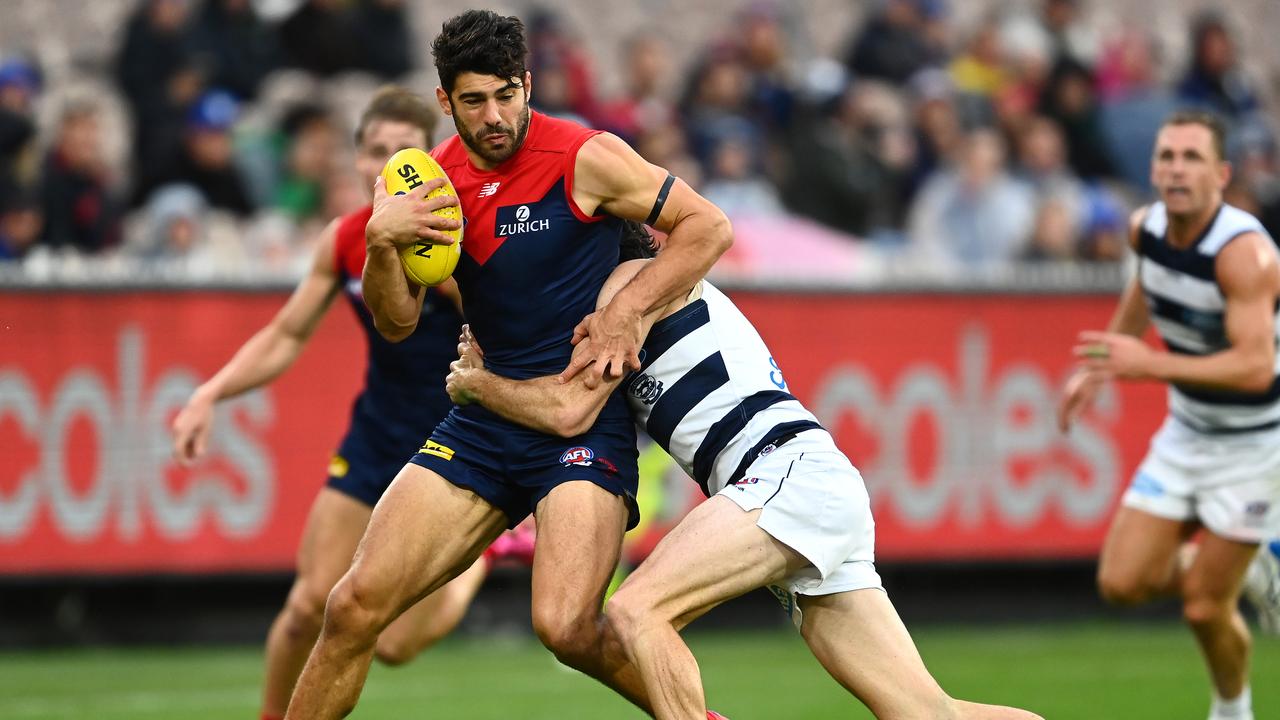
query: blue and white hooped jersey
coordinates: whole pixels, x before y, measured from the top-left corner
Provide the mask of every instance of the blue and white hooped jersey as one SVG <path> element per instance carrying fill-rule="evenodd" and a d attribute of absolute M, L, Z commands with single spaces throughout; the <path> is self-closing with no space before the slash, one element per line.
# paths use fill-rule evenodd
<path fill-rule="evenodd" d="M 642 368 L 628 376 L 621 386 L 638 426 L 670 454 L 710 497 L 737 479 L 761 449 L 780 438 L 799 431 L 821 427 L 814 416 L 790 394 L 780 369 L 754 327 L 727 297 L 704 280 L 702 296 L 654 325 L 642 349 Z"/>
<path fill-rule="evenodd" d="M 1174 353 L 1203 356 L 1222 351 L 1229 347 L 1225 324 L 1225 299 L 1216 278 L 1215 265 L 1218 254 L 1233 239 L 1251 231 L 1268 236 L 1260 222 L 1247 212 L 1226 204 L 1221 205 L 1213 220 L 1194 244 L 1184 250 L 1173 248 L 1165 241 L 1168 222 L 1165 205 L 1158 201 L 1151 206 L 1143 220 L 1139 233 L 1139 278 L 1151 319 L 1169 350 Z M 1242 393 L 1171 384 L 1169 390 L 1169 410 L 1174 417 L 1194 429 L 1210 433 L 1248 432 L 1280 427 L 1280 353 L 1277 353 L 1276 378 L 1269 389 L 1261 393 Z M 1280 312 L 1276 312 L 1275 325 L 1280 332 Z"/>

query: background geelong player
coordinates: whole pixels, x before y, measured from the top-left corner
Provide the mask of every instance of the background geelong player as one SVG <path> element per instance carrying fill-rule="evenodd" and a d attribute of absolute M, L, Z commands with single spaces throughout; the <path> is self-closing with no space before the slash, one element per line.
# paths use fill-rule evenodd
<path fill-rule="evenodd" d="M 606 615 L 630 659 L 641 672 L 658 719 L 701 719 L 707 711 L 697 663 L 677 632 L 713 607 L 750 590 L 767 586 L 780 598 L 823 667 L 881 718 L 977 718 L 1034 719 L 1025 711 L 959 701 L 948 696 L 930 675 L 883 589 L 874 566 L 874 526 L 863 480 L 818 422 L 787 390 L 782 373 L 752 325 L 724 295 L 704 280 L 683 297 L 647 317 L 645 327 L 658 317 L 643 346 L 642 367 L 621 383 L 636 422 L 690 474 L 710 499 L 690 512 L 625 581 L 606 606 Z M 618 381 L 588 388 L 585 378 L 564 386 L 554 376 L 516 382 L 485 370 L 482 354 L 465 334 L 448 380 L 450 395 L 459 403 L 478 402 L 514 422 L 570 437 L 592 422 Z M 635 260 L 621 264 L 606 283 L 598 300 L 602 308 L 649 260 Z M 627 229 L 641 253 L 648 243 L 643 227 Z"/>
<path fill-rule="evenodd" d="M 1150 178 L 1161 200 L 1136 214 L 1130 243 L 1139 256 L 1139 271 L 1122 295 L 1106 332 L 1085 332 L 1074 352 L 1084 365 L 1067 384 L 1058 415 L 1064 431 L 1108 379 L 1169 383 L 1169 413 L 1125 495 L 1104 544 L 1097 577 L 1102 596 L 1115 604 L 1135 604 L 1166 596 L 1177 596 L 1206 661 L 1214 690 L 1210 719 L 1252 720 L 1249 682 L 1250 633 L 1237 607 L 1243 581 L 1256 585 L 1274 582 L 1275 560 L 1257 553 L 1258 545 L 1280 532 L 1280 370 L 1276 351 L 1280 270 L 1275 245 L 1255 217 L 1222 201 L 1231 174 L 1224 157 L 1224 130 L 1219 120 L 1201 111 L 1171 115 L 1157 134 Z M 1169 351 L 1158 351 L 1140 340 L 1153 321 Z M 1202 528 L 1198 549 L 1183 543 Z M 1261 612 L 1277 618 L 1280 607 L 1263 605 Z"/>
<path fill-rule="evenodd" d="M 262 718 L 282 718 L 302 666 L 320 630 L 326 597 L 348 567 L 374 506 L 400 467 L 452 405 L 442 387 L 461 321 L 456 286 L 425 294 L 417 332 L 397 345 L 378 336 L 361 295 L 360 277 L 365 257 L 364 228 L 372 209 L 366 207 L 334 221 L 322 232 L 311 268 L 273 321 L 248 340 L 221 370 L 196 390 L 173 423 L 175 454 L 186 463 L 201 457 L 207 445 L 216 403 L 270 383 L 294 362 L 337 295 L 343 292 L 362 323 L 368 343 L 369 359 L 364 389 L 354 402 L 349 429 L 329 467 L 329 479 L 312 504 L 298 553 L 297 575 L 287 600 L 268 633 Z M 370 188 L 389 157 L 404 147 L 428 147 L 436 113 L 423 99 L 399 88 L 384 88 L 375 95 L 361 117 L 355 136 L 357 169 Z M 402 664 L 447 633 L 459 622 L 485 574 L 483 559 L 449 585 L 405 613 L 378 638 L 377 656 L 386 663 Z"/>

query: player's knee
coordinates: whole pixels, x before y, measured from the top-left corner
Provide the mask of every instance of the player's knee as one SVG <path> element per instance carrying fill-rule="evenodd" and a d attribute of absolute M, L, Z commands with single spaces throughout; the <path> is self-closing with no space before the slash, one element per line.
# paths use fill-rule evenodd
<path fill-rule="evenodd" d="M 576 667 L 585 658 L 591 656 L 599 638 L 598 616 L 590 613 L 582 612 L 571 612 L 561 609 L 540 611 L 535 608 L 533 622 L 535 632 L 542 643 L 549 650 L 564 664 Z"/>
<path fill-rule="evenodd" d="M 624 589 L 619 591 L 612 596 L 606 605 L 605 616 L 611 628 L 615 632 L 625 641 L 640 633 L 647 623 L 662 621 L 656 615 L 653 608 L 638 595 L 628 592 Z"/>
<path fill-rule="evenodd" d="M 418 643 L 411 642 L 404 638 L 388 637 L 384 635 L 380 636 L 375 647 L 375 657 L 383 664 L 394 667 L 405 665 L 414 659 L 422 651 Z"/>
<path fill-rule="evenodd" d="M 327 594 L 327 588 L 322 592 L 309 583 L 299 582 L 292 589 L 286 601 L 284 613 L 284 627 L 289 636 L 304 639 L 309 638 L 309 642 L 313 642 L 323 623 Z"/>
<path fill-rule="evenodd" d="M 1235 609 L 1235 604 L 1227 602 L 1219 598 L 1193 594 L 1184 598 L 1182 607 L 1184 621 L 1193 626 L 1201 626 L 1212 625 L 1229 619 Z"/>
<path fill-rule="evenodd" d="M 1140 577 L 1108 572 L 1104 569 L 1100 571 L 1097 580 L 1099 594 L 1107 603 L 1122 606 L 1138 605 L 1146 602 L 1152 598 L 1153 592 L 1151 587 Z"/>
<path fill-rule="evenodd" d="M 326 634 L 375 634 L 381 630 L 380 616 L 371 602 L 368 593 L 361 590 L 355 580 L 348 575 L 337 584 L 329 595 L 324 614 L 324 630 Z"/>

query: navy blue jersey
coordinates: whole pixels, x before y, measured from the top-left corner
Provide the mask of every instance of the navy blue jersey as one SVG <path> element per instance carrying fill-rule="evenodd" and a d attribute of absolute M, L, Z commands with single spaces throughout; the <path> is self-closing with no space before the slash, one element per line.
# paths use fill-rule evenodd
<path fill-rule="evenodd" d="M 601 286 L 617 264 L 622 221 L 608 215 L 587 216 L 572 200 L 574 163 L 580 146 L 599 131 L 533 112 L 524 144 L 512 158 L 490 172 L 475 167 L 469 160 L 461 140 L 455 135 L 432 151 L 457 191 L 465 222 L 462 258 L 455 272 L 471 328 L 485 354 L 486 367 L 498 375 L 521 379 L 558 373 L 570 363 L 572 328 L 594 309 Z M 606 423 L 630 418 L 621 395 L 614 393 L 599 418 Z M 462 413 L 492 422 L 498 418 L 477 407 L 467 406 Z"/>
<path fill-rule="evenodd" d="M 382 452 L 395 453 L 400 462 L 407 460 L 453 406 L 444 388 L 449 365 L 456 357 L 456 343 L 463 319 L 453 303 L 439 292 L 428 289 L 416 331 L 398 344 L 389 342 L 377 332 L 371 313 L 363 302 L 361 279 L 366 250 L 364 229 L 371 215 L 371 206 L 345 216 L 340 222 L 335 237 L 335 264 L 346 297 L 364 329 L 367 341 L 368 359 L 364 388 L 355 401 L 352 413 L 352 426 L 367 425 L 377 431 L 365 434 Z"/>

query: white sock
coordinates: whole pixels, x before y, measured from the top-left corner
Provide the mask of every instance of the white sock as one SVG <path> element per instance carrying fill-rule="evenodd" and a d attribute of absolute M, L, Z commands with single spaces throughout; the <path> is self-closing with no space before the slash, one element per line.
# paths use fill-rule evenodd
<path fill-rule="evenodd" d="M 1220 698 L 1215 691 L 1210 710 L 1209 720 L 1254 720 L 1251 705 L 1251 692 L 1250 687 L 1246 685 L 1240 695 L 1230 700 Z"/>

